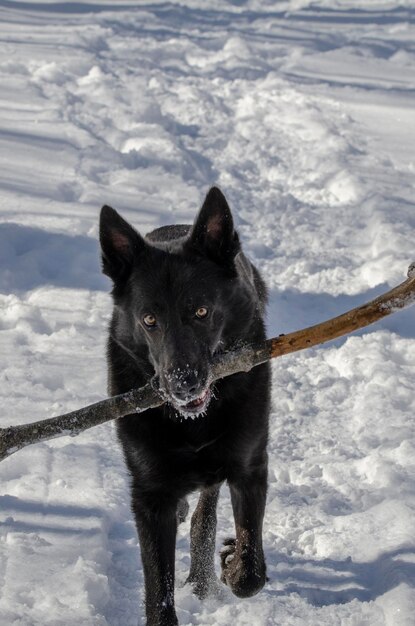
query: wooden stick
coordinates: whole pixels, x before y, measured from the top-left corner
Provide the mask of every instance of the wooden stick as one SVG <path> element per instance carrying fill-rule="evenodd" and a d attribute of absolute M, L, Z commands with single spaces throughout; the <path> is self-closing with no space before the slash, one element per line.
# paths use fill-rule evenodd
<path fill-rule="evenodd" d="M 397 311 L 415 303 L 415 262 L 408 268 L 408 278 L 400 285 L 370 302 L 324 322 L 292 333 L 269 339 L 260 344 L 247 346 L 237 350 L 218 355 L 211 367 L 211 382 L 236 373 L 250 370 L 254 367 L 271 359 L 327 342 L 369 325 Z M 0 429 L 0 461 L 27 445 L 61 436 L 74 436 L 87 429 L 110 420 L 122 417 L 129 414 L 138 413 L 163 404 L 165 400 L 148 384 L 143 387 L 102 401 L 67 414 L 28 424 L 7 427 Z"/>

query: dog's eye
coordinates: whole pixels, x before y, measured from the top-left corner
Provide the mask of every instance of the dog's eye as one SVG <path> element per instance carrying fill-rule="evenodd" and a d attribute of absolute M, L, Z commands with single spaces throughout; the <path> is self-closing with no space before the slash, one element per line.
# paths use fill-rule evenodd
<path fill-rule="evenodd" d="M 151 314 L 148 314 L 143 317 L 143 321 L 144 325 L 150 328 L 155 326 L 157 321 L 156 320 L 155 316 Z"/>
<path fill-rule="evenodd" d="M 206 318 L 208 314 L 208 309 L 205 307 L 199 307 L 196 312 L 196 317 L 200 319 Z"/>

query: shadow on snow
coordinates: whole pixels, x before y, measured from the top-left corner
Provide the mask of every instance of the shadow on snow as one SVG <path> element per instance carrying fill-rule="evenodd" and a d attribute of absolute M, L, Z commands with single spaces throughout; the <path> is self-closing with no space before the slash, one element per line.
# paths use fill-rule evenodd
<path fill-rule="evenodd" d="M 415 548 L 407 546 L 381 554 L 375 560 L 368 562 L 354 562 L 349 558 L 341 561 L 332 559 L 315 560 L 294 558 L 276 554 L 273 560 L 280 563 L 273 573 L 269 573 L 270 579 L 284 585 L 284 589 L 277 591 L 268 591 L 269 595 L 284 596 L 290 593 L 297 593 L 314 606 L 323 606 L 346 603 L 356 599 L 362 602 L 371 601 L 403 583 L 415 587 Z"/>
<path fill-rule="evenodd" d="M 0 7 L 23 11 L 27 10 L 54 13 L 74 14 L 129 11 L 133 12 L 140 11 L 152 12 L 159 16 L 178 16 L 190 18 L 194 21 L 208 22 L 217 21 L 224 16 L 230 21 L 247 20 L 252 21 L 262 18 L 290 18 L 330 23 L 384 25 L 393 24 L 402 21 L 413 23 L 415 11 L 410 7 L 396 7 L 384 10 L 353 8 L 334 8 L 320 7 L 312 5 L 296 11 L 274 10 L 257 11 L 244 7 L 249 0 L 230 0 L 229 4 L 241 9 L 238 11 L 226 10 L 226 6 L 219 9 L 190 7 L 172 2 L 156 3 L 144 2 L 136 4 L 119 2 L 115 3 L 85 2 L 30 2 L 10 0 L 0 0 Z"/>
<path fill-rule="evenodd" d="M 109 282 L 101 273 L 98 241 L 86 236 L 76 235 L 72 236 L 59 233 L 51 233 L 41 229 L 24 226 L 13 223 L 2 223 L 0 227 L 0 293 L 9 293 L 29 290 L 44 285 L 51 285 L 60 287 L 109 291 Z"/>
<path fill-rule="evenodd" d="M 0 224 L 0 293 L 12 293 L 30 290 L 40 286 L 49 285 L 68 288 L 109 291 L 109 281 L 101 274 L 99 246 L 98 241 L 90 237 L 79 235 L 72 236 L 60 233 L 51 233 L 44 230 L 11 223 Z M 352 296 L 344 295 L 334 296 L 327 294 L 302 293 L 295 290 L 271 291 L 268 319 L 268 335 L 273 336 L 316 324 L 346 312 L 375 298 L 391 288 L 384 283 L 364 293 Z M 382 320 L 371 327 L 376 330 L 386 329 L 408 338 L 415 338 L 414 309 L 410 308 Z M 367 332 L 366 328 L 353 333 L 357 335 Z M 336 341 L 339 346 L 345 339 L 341 338 Z"/>
<path fill-rule="evenodd" d="M 275 336 L 281 333 L 288 333 L 323 322 L 365 304 L 391 289 L 391 285 L 383 284 L 356 295 L 341 295 L 335 296 L 325 293 L 304 293 L 294 290 L 288 290 L 281 292 L 274 290 L 270 293 L 270 301 L 268 313 L 268 336 Z M 402 311 L 398 311 L 374 324 L 356 331 L 352 335 L 360 336 L 368 332 L 385 329 L 407 338 L 415 338 L 415 327 L 414 320 L 415 308 L 411 307 Z M 340 346 L 350 335 L 330 342 L 331 346 L 335 345 Z"/>

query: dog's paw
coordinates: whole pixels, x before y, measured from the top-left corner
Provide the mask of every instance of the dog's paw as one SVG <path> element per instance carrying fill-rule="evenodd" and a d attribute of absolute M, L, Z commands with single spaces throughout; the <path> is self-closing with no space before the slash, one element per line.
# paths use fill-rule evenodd
<path fill-rule="evenodd" d="M 204 600 L 208 598 L 212 598 L 220 599 L 223 593 L 223 588 L 215 574 L 209 578 L 199 577 L 188 577 L 185 584 L 189 584 L 192 588 L 192 593 L 196 595 L 200 600 Z"/>
<path fill-rule="evenodd" d="M 221 581 L 227 585 L 237 597 L 249 597 L 254 595 L 262 589 L 266 581 L 265 564 L 262 554 L 260 557 L 253 552 L 246 549 L 238 550 L 235 538 L 229 538 L 224 541 L 223 547 L 220 551 L 221 565 L 222 570 Z"/>
<path fill-rule="evenodd" d="M 228 538 L 223 541 L 223 546 L 219 552 L 221 561 L 222 572 L 222 576 L 221 581 L 227 583 L 223 578 L 223 571 L 230 563 L 233 560 L 236 548 L 236 538 Z"/>

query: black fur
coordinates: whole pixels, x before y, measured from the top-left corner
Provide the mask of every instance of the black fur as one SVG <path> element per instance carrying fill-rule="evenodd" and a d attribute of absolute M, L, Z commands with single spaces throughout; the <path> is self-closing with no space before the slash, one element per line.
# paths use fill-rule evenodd
<path fill-rule="evenodd" d="M 188 581 L 201 599 L 219 588 L 214 569 L 216 506 L 221 483 L 226 480 L 229 484 L 235 521 L 236 539 L 228 540 L 221 553 L 222 569 L 221 579 L 239 597 L 250 597 L 263 587 L 266 575 L 262 543 L 262 525 L 266 495 L 269 392 L 269 366 L 264 364 L 247 373 L 236 374 L 215 383 L 213 389 L 209 388 L 209 364 L 214 353 L 265 338 L 263 318 L 266 290 L 257 271 L 242 253 L 230 210 L 222 193 L 216 188 L 211 188 L 193 226 L 170 226 L 159 228 L 144 239 L 110 207 L 102 207 L 100 233 L 104 271 L 113 281 L 114 309 L 108 341 L 109 393 L 115 395 L 143 385 L 152 379 L 168 401 L 162 407 L 118 420 L 118 431 L 132 479 L 132 506 L 139 536 L 145 579 L 147 626 L 170 626 L 178 624 L 174 606 L 174 569 L 176 529 L 187 513 L 186 495 L 195 490 L 202 492 L 191 522 L 191 563 Z"/>

